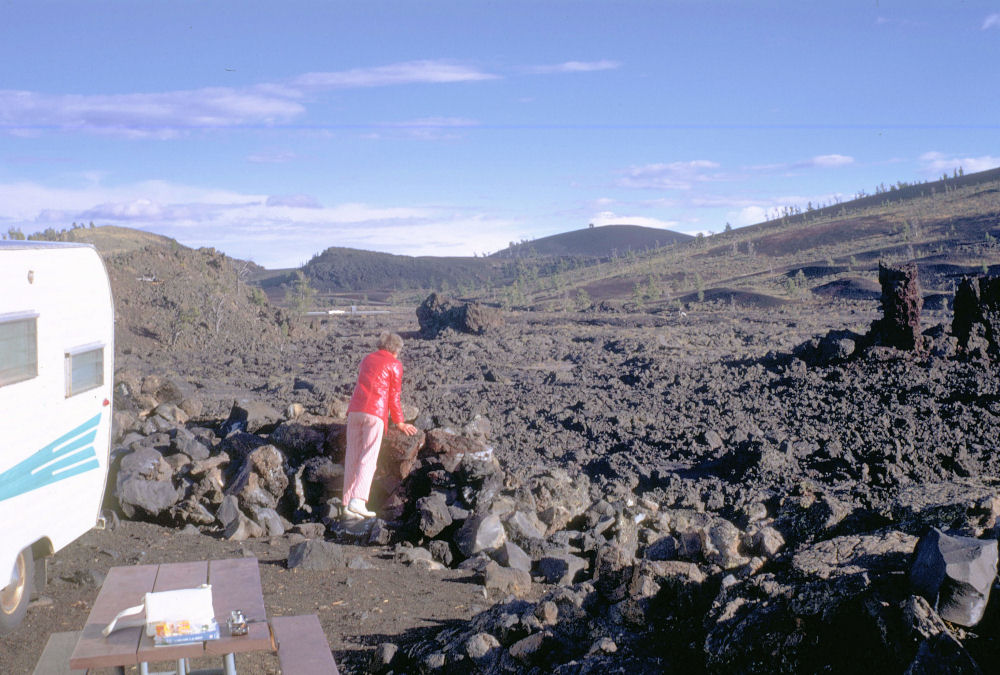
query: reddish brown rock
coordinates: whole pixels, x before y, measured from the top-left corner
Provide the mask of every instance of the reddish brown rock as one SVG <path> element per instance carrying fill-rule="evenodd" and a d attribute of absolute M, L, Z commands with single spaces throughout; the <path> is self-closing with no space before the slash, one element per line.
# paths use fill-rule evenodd
<path fill-rule="evenodd" d="M 419 452 L 425 444 L 425 433 L 418 430 L 417 434 L 410 437 L 391 426 L 383 438 L 379 454 L 376 477 L 390 476 L 400 479 L 405 478 L 412 470 Z"/>
<path fill-rule="evenodd" d="M 913 263 L 897 267 L 890 267 L 879 263 L 879 279 L 882 290 L 881 300 L 883 317 L 872 324 L 868 337 L 870 344 L 892 347 L 906 351 L 920 350 L 922 346 L 920 330 L 920 320 L 923 300 L 916 267 Z"/>

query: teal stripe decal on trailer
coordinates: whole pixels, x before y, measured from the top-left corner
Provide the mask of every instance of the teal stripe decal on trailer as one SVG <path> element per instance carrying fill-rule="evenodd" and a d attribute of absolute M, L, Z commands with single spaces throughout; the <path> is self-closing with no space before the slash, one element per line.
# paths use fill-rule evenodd
<path fill-rule="evenodd" d="M 51 443 L 10 469 L 0 474 L 0 501 L 34 490 L 59 481 L 100 467 L 94 445 L 101 414 L 94 417 Z"/>

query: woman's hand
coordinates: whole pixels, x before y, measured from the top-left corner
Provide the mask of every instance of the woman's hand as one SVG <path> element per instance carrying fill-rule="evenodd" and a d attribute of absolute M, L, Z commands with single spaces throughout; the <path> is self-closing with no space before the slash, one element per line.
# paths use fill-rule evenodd
<path fill-rule="evenodd" d="M 418 430 L 415 426 L 405 423 L 400 423 L 395 426 L 400 430 L 406 435 L 411 436 L 417 434 Z"/>

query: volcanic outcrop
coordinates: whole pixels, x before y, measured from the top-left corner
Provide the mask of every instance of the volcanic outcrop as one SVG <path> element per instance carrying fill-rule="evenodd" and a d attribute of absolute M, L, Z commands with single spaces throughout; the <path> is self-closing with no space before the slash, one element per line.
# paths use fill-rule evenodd
<path fill-rule="evenodd" d="M 868 343 L 909 351 L 922 349 L 921 332 L 921 312 L 923 301 L 916 265 L 909 264 L 898 267 L 891 267 L 879 263 L 879 282 L 881 286 L 881 304 L 883 316 L 873 324 L 867 338 Z"/>
<path fill-rule="evenodd" d="M 387 547 L 397 562 L 433 571 L 444 566 L 467 570 L 496 604 L 460 626 L 451 627 L 420 643 L 379 646 L 377 672 L 595 672 L 639 662 L 661 670 L 687 669 L 732 672 L 846 670 L 850 668 L 930 672 L 957 661 L 976 671 L 976 661 L 943 618 L 974 624 L 983 616 L 996 566 L 996 538 L 1000 530 L 1000 494 L 979 482 L 912 484 L 876 514 L 846 487 L 805 478 L 784 493 L 747 492 L 758 497 L 730 507 L 727 487 L 710 494 L 674 477 L 658 489 L 638 494 L 624 485 L 557 468 L 537 467 L 514 475 L 501 467 L 490 444 L 491 422 L 479 416 L 460 428 L 430 427 L 411 438 L 391 429 L 382 448 L 371 503 L 383 517 L 364 521 L 342 521 L 340 501 L 344 431 L 342 421 L 305 414 L 291 405 L 284 415 L 261 403 L 237 402 L 226 420 L 210 425 L 189 423 L 180 406 L 145 394 L 142 400 L 153 405 L 119 441 L 116 497 L 124 516 L 183 526 L 231 540 L 292 534 L 288 567 L 343 569 L 366 564 L 339 546 L 347 542 Z M 809 452 L 786 441 L 756 457 L 735 435 L 710 432 L 703 442 L 721 449 L 735 442 L 732 461 L 717 464 L 716 472 L 761 484 L 770 470 L 801 475 Z M 952 571 L 955 549 L 941 544 L 955 539 L 984 554 L 972 571 L 977 589 L 966 590 L 968 574 Z M 145 390 L 178 396 L 181 388 L 157 378 Z M 918 537 L 934 528 L 950 532 L 918 545 Z"/>
<path fill-rule="evenodd" d="M 382 517 L 359 522 L 340 519 L 344 421 L 339 416 L 311 414 L 295 403 L 280 411 L 261 401 L 245 400 L 209 416 L 210 400 L 183 381 L 121 374 L 116 385 L 116 495 L 120 513 L 232 540 L 284 536 L 293 544 L 286 565 L 328 570 L 359 566 L 344 543 L 377 546 L 383 557 L 433 573 L 443 567 L 464 569 L 493 606 L 433 634 L 403 636 L 374 650 L 372 672 L 720 672 L 940 672 L 952 667 L 975 673 L 998 663 L 991 643 L 978 637 L 995 633 L 1000 615 L 990 597 L 1000 525 L 997 372 L 979 359 L 956 358 L 959 334 L 942 323 L 919 333 L 919 304 L 910 302 L 916 279 L 885 274 L 888 291 L 872 334 L 898 342 L 861 348 L 864 336 L 835 328 L 795 349 L 793 338 L 775 350 L 772 333 L 738 333 L 727 323 L 647 317 L 644 325 L 627 328 L 595 315 L 563 332 L 497 325 L 496 333 L 472 336 L 449 327 L 432 340 L 412 340 L 408 352 L 408 418 L 422 431 L 411 438 L 390 430 L 383 442 L 371 504 Z M 262 377 L 259 398 L 301 400 L 312 410 L 332 409 L 355 373 L 345 365 L 339 379 L 289 368 L 285 388 Z M 700 343 L 706 351 L 726 339 L 753 342 L 740 361 L 675 347 Z M 348 330 L 320 347 L 325 354 L 358 348 Z M 969 332 L 986 343 L 987 325 L 977 318 Z M 991 310 L 977 299 L 978 316 Z M 308 354 L 294 355 L 308 369 Z"/>
<path fill-rule="evenodd" d="M 435 337 L 444 331 L 451 329 L 458 332 L 481 335 L 494 330 L 503 323 L 500 310 L 477 302 L 461 302 L 433 292 L 416 310 L 421 332 L 424 337 Z"/>
<path fill-rule="evenodd" d="M 952 331 L 958 341 L 958 347 L 965 353 L 972 353 L 978 350 L 995 357 L 1000 355 L 1000 277 L 964 277 L 959 284 L 955 295 Z"/>

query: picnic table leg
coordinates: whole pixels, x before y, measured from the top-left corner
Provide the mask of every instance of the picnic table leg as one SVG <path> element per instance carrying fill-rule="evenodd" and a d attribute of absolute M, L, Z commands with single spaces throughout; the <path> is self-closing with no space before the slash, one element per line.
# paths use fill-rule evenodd
<path fill-rule="evenodd" d="M 237 675 L 236 667 L 235 662 L 235 658 L 234 654 L 226 654 L 224 658 L 225 675 Z"/>
<path fill-rule="evenodd" d="M 147 662 L 140 662 L 139 665 L 139 675 L 149 675 L 149 668 Z"/>
<path fill-rule="evenodd" d="M 187 675 L 186 659 L 178 659 L 177 664 L 177 675 Z"/>

